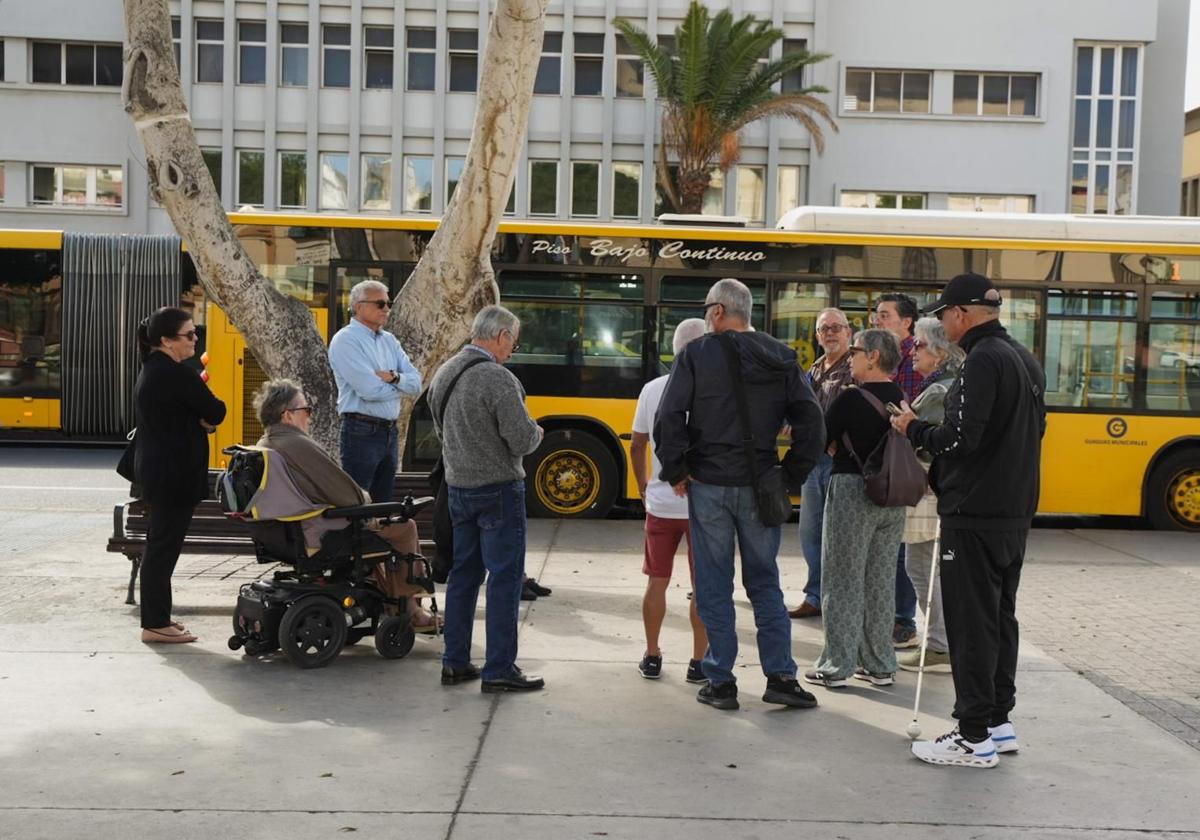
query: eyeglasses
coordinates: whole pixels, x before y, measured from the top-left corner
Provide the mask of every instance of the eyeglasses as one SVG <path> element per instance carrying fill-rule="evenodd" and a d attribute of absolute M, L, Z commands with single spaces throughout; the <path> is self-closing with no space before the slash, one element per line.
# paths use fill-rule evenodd
<path fill-rule="evenodd" d="M 868 352 L 864 348 L 856 346 L 850 346 L 848 349 L 849 354 L 864 353 Z"/>
<path fill-rule="evenodd" d="M 818 327 L 815 331 L 819 334 L 836 334 L 848 329 L 847 325 L 839 324 L 831 324 Z"/>
<path fill-rule="evenodd" d="M 938 311 L 935 315 L 938 321 L 942 321 L 946 313 L 952 310 L 960 309 L 963 307 L 957 306 L 950 306 L 942 309 Z"/>
<path fill-rule="evenodd" d="M 719 302 L 712 302 L 704 304 L 703 310 L 707 313 L 708 310 L 713 307 L 723 305 Z"/>
<path fill-rule="evenodd" d="M 511 330 L 504 329 L 504 332 L 508 334 L 512 343 L 512 348 L 511 352 L 515 353 L 520 350 L 520 344 L 517 342 L 516 337 Z"/>
<path fill-rule="evenodd" d="M 390 309 L 391 305 L 390 301 L 383 299 L 379 299 L 377 300 L 370 300 L 360 301 L 357 303 L 372 305 L 376 306 L 379 310 Z"/>
<path fill-rule="evenodd" d="M 312 410 L 312 406 L 304 405 L 303 406 L 291 407 L 285 410 L 292 412 L 305 412 L 311 414 Z"/>
<path fill-rule="evenodd" d="M 185 333 L 175 334 L 175 337 L 183 338 L 194 341 L 197 340 L 198 334 L 197 330 L 191 330 Z"/>
<path fill-rule="evenodd" d="M 920 340 L 914 340 L 912 347 L 914 351 L 929 347 L 928 346 L 928 343 L 924 341 Z"/>

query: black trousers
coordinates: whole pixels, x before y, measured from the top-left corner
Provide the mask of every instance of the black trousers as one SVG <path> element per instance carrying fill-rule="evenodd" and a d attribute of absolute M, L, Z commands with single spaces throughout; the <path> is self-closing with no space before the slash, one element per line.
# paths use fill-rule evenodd
<path fill-rule="evenodd" d="M 1018 624 L 1015 613 L 1017 592 L 1026 547 L 1027 529 L 1016 531 L 984 531 L 942 528 L 939 560 L 943 606 L 956 698 L 954 717 L 958 719 L 961 733 L 969 740 L 978 741 L 987 736 L 987 727 L 1005 723 L 1015 703 L 1015 676 L 1018 654 Z"/>
<path fill-rule="evenodd" d="M 141 627 L 146 628 L 160 628 L 170 624 L 172 607 L 171 578 L 179 557 L 195 508 L 195 504 L 150 503 L 146 544 L 140 572 L 141 612 Z"/>

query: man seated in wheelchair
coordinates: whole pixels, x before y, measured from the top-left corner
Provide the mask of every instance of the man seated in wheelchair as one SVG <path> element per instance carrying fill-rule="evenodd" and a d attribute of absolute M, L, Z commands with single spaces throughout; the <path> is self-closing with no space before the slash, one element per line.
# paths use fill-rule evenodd
<path fill-rule="evenodd" d="M 275 451 L 285 460 L 289 477 L 297 490 L 316 506 L 346 507 L 370 504 L 371 498 L 308 433 L 311 416 L 311 408 L 298 384 L 285 378 L 265 382 L 253 400 L 257 415 L 265 430 L 257 445 Z M 432 589 L 428 569 L 410 570 L 408 561 L 391 565 L 381 561 L 370 575 L 388 598 L 406 598 L 411 624 L 417 633 L 433 634 L 439 631 L 442 617 L 432 615 L 421 606 L 419 598 Z M 419 542 L 416 523 L 410 520 L 384 523 L 372 520 L 367 523 L 368 543 L 372 534 L 386 541 L 395 553 L 401 555 L 419 555 Z M 309 550 L 319 548 L 326 533 L 348 528 L 349 522 L 344 519 L 331 519 L 315 516 L 301 522 Z M 426 579 L 430 588 L 408 581 L 414 576 Z"/>

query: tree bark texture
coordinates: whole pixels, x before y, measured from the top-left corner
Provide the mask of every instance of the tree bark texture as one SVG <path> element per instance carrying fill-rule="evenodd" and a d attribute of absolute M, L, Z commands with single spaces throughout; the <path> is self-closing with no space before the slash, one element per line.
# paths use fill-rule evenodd
<path fill-rule="evenodd" d="M 166 0 L 124 0 L 126 39 L 124 58 L 123 105 L 133 120 L 144 147 L 152 195 L 164 207 L 187 246 L 207 295 L 218 304 L 241 334 L 266 375 L 272 378 L 287 377 L 299 382 L 314 409 L 311 426 L 313 437 L 328 451 L 337 453 L 338 421 L 334 383 L 326 349 L 311 313 L 303 303 L 280 292 L 260 272 L 246 253 L 229 222 L 196 141 L 183 96 L 173 55 L 169 9 Z"/>
<path fill-rule="evenodd" d="M 541 53 L 547 0 L 498 0 L 491 20 L 480 78 L 473 131 L 462 175 L 439 227 L 413 273 L 396 298 L 389 325 L 427 384 L 435 370 L 466 342 L 472 320 L 481 308 L 500 299 L 489 257 L 497 229 L 512 188 L 527 129 L 534 82 Z M 402 449 L 413 402 L 406 401 L 400 427 Z"/>

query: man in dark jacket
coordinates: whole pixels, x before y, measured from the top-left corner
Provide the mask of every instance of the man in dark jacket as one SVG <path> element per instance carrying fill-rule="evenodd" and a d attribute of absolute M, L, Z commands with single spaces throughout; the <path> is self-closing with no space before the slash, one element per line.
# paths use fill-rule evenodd
<path fill-rule="evenodd" d="M 777 562 L 781 528 L 764 526 L 756 509 L 754 481 L 778 462 L 776 439 L 785 423 L 791 426 L 792 445 L 782 462 L 792 488 L 800 487 L 825 447 L 824 419 L 792 349 L 750 327 L 752 299 L 749 289 L 736 279 L 721 279 L 709 291 L 704 308 L 710 333 L 688 344 L 676 358 L 659 409 L 654 431 L 655 449 L 662 464 L 661 478 L 688 498 L 695 567 L 695 599 L 709 638 L 709 649 L 701 666 L 710 683 L 700 690 L 697 700 L 720 709 L 738 709 L 736 681 L 732 671 L 737 651 L 733 598 L 735 534 L 742 559 L 742 579 L 754 609 L 760 660 L 768 681 L 764 702 L 799 707 L 815 707 L 816 698 L 799 686 L 791 650 L 791 625 L 781 590 Z M 722 340 L 733 341 L 747 398 L 756 462 L 753 474 L 748 467 L 731 375 Z"/>
<path fill-rule="evenodd" d="M 936 425 L 916 420 L 908 406 L 892 423 L 916 445 L 934 457 L 929 480 L 937 493 L 941 530 L 941 585 L 956 698 L 954 715 L 960 723 L 954 731 L 933 741 L 914 742 L 912 752 L 927 763 L 990 767 L 998 762 L 997 753 L 1017 751 L 1018 745 L 1009 714 L 1014 706 L 1018 637 L 1015 603 L 1029 528 L 1038 503 L 1041 441 L 1045 429 L 1044 370 L 1030 352 L 1010 337 L 999 321 L 1001 295 L 986 277 L 971 273 L 954 277 L 938 299 L 924 309 L 942 320 L 946 334 L 968 354 L 958 377 L 945 397 L 945 420 Z"/>

